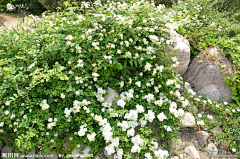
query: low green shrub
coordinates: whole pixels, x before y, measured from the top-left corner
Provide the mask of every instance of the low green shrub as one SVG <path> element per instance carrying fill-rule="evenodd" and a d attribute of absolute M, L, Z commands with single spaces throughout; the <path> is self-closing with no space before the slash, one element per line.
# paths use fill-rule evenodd
<path fill-rule="evenodd" d="M 171 20 L 171 14 L 166 14 L 163 6 L 155 7 L 145 2 L 137 2 L 132 4 L 122 3 L 108 3 L 104 6 L 97 0 L 93 9 L 89 3 L 82 3 L 78 14 L 75 13 L 77 8 L 70 8 L 66 11 L 53 14 L 39 21 L 34 17 L 18 30 L 12 30 L 7 33 L 2 33 L 0 42 L 1 58 L 0 99 L 1 105 L 0 116 L 2 120 L 0 133 L 8 135 L 15 150 L 21 152 L 36 149 L 45 154 L 54 153 L 69 154 L 71 149 L 85 144 L 93 148 L 90 153 L 97 155 L 105 146 L 108 153 L 117 152 L 119 156 L 141 158 L 146 155 L 165 156 L 169 153 L 158 149 L 156 139 L 163 141 L 163 147 L 168 148 L 170 141 L 177 133 L 180 119 L 184 112 L 183 107 L 188 106 L 188 99 L 181 95 L 183 82 L 178 74 L 172 70 L 173 65 L 164 51 L 165 44 L 170 44 L 174 32 L 173 28 L 177 27 Z M 116 89 L 120 95 L 117 103 L 108 103 L 103 100 L 108 87 Z M 147 125 L 152 122 L 156 123 L 161 131 L 155 136 L 151 136 L 152 132 Z M 71 145 L 68 150 L 64 148 L 66 135 Z"/>
<path fill-rule="evenodd" d="M 39 153 L 49 154 L 53 153 L 70 154 L 72 149 L 79 148 L 83 145 L 87 145 L 92 148 L 89 154 L 98 155 L 104 147 L 108 154 L 114 153 L 120 158 L 152 158 L 163 158 L 169 156 L 168 150 L 170 142 L 176 135 L 179 128 L 180 119 L 188 105 L 215 107 L 218 103 L 197 96 L 191 89 L 184 88 L 189 84 L 182 82 L 180 75 L 175 72 L 174 68 L 178 63 L 176 57 L 172 58 L 165 51 L 166 45 L 170 46 L 178 29 L 176 13 L 165 9 L 162 4 L 157 7 L 144 1 L 128 3 L 111 2 L 101 6 L 100 1 L 96 1 L 93 8 L 90 3 L 82 2 L 80 7 L 69 7 L 66 11 L 49 14 L 41 20 L 33 16 L 28 19 L 27 23 L 9 31 L 5 30 L 1 31 L 0 48 L 0 107 L 0 134 L 0 142 L 6 135 L 15 152 L 27 153 L 28 151 L 35 150 Z M 116 102 L 109 103 L 104 99 L 110 86 L 120 94 Z M 200 128 L 207 128 L 201 117 L 197 122 Z M 155 125 L 158 132 L 154 136 L 152 125 Z M 157 149 L 160 142 L 166 150 Z M 219 111 L 226 114 L 227 110 Z M 219 104 L 222 109 L 224 104 Z"/>

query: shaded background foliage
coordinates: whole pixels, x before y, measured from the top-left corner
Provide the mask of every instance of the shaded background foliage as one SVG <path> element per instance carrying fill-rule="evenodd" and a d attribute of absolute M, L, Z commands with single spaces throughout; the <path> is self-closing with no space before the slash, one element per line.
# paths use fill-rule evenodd
<path fill-rule="evenodd" d="M 64 3 L 66 0 L 0 0 L 0 4 L 1 8 L 5 8 L 6 10 L 6 5 L 9 3 L 13 4 L 16 8 L 17 9 L 22 9 L 24 8 L 31 12 L 35 14 L 41 14 L 42 12 L 47 10 L 56 11 L 58 7 L 62 7 L 64 10 Z M 240 1 L 238 0 L 211 0 L 209 1 L 204 1 L 207 3 L 208 3 L 211 8 L 215 9 L 220 12 L 229 12 L 229 14 L 237 13 L 240 9 Z M 178 0 L 154 0 L 155 4 L 155 5 L 164 4 L 168 7 L 172 6 L 173 4 L 178 2 Z M 80 3 L 83 1 L 92 2 L 95 0 L 68 0 L 70 2 Z M 129 2 L 132 0 L 114 0 L 112 1 L 119 2 Z M 237 18 L 240 22 L 240 15 L 238 14 Z M 102 0 L 103 4 L 104 3 L 108 0 Z M 205 0 L 194 0 L 196 1 L 200 1 L 205 2 L 203 1 Z M 150 1 L 152 0 L 148 0 L 146 1 Z M 185 0 L 183 0 L 184 3 Z"/>

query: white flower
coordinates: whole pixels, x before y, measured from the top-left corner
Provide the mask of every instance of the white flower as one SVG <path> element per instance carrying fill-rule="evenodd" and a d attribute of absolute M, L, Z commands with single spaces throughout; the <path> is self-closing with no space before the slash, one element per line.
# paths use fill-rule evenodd
<path fill-rule="evenodd" d="M 142 98 L 145 99 L 147 99 L 148 102 L 150 102 L 154 99 L 155 99 L 153 94 L 148 93 L 148 95 L 146 95 Z"/>
<path fill-rule="evenodd" d="M 73 36 L 72 35 L 68 35 L 65 39 L 70 41 L 73 40 Z"/>
<path fill-rule="evenodd" d="M 151 66 L 151 64 L 147 62 L 145 66 L 145 71 L 150 71 L 151 69 L 152 64 Z"/>
<path fill-rule="evenodd" d="M 156 42 L 160 39 L 155 35 L 150 35 L 149 37 L 152 42 Z"/>
<path fill-rule="evenodd" d="M 161 100 L 156 100 L 154 103 L 155 105 L 162 106 L 163 102 L 163 100 L 159 99 Z"/>
<path fill-rule="evenodd" d="M 202 116 L 202 114 L 199 113 L 198 116 L 200 119 Z"/>
<path fill-rule="evenodd" d="M 133 136 L 131 140 L 132 142 L 133 143 L 136 145 L 144 145 L 144 141 L 145 140 L 141 139 L 140 135 L 136 135 L 134 138 Z"/>
<path fill-rule="evenodd" d="M 117 105 L 122 107 L 123 109 L 124 107 L 126 104 L 127 103 L 123 100 L 121 99 L 117 101 Z"/>
<path fill-rule="evenodd" d="M 135 131 L 132 127 L 131 129 L 127 131 L 127 135 L 128 137 L 133 136 L 134 136 L 135 132 Z"/>
<path fill-rule="evenodd" d="M 124 85 L 124 81 L 122 81 L 119 83 L 120 87 L 123 87 Z"/>
<path fill-rule="evenodd" d="M 122 131 L 126 131 L 127 128 L 129 128 L 128 122 L 126 121 L 122 121 L 122 123 L 118 122 L 120 123 L 117 123 L 117 127 L 118 126 L 122 127 Z"/>
<path fill-rule="evenodd" d="M 5 122 L 0 122 L 0 127 L 3 127 L 4 123 Z"/>
<path fill-rule="evenodd" d="M 160 112 L 157 116 L 157 118 L 160 120 L 158 121 L 162 121 L 166 119 L 167 119 L 167 118 L 163 112 L 161 114 Z"/>
<path fill-rule="evenodd" d="M 152 120 L 155 119 L 155 114 L 152 110 L 148 110 L 148 114 L 145 114 L 145 119 L 149 121 L 150 122 L 154 121 Z"/>
<path fill-rule="evenodd" d="M 11 112 L 8 111 L 3 112 L 6 114 L 4 115 L 7 115 Z"/>
<path fill-rule="evenodd" d="M 229 103 L 227 102 L 223 102 L 224 105 L 227 105 Z"/>
<path fill-rule="evenodd" d="M 150 153 L 145 153 L 145 155 L 144 155 L 146 159 L 152 159 L 152 157 Z"/>
<path fill-rule="evenodd" d="M 204 121 L 202 119 L 201 121 L 197 121 L 197 124 L 200 125 L 204 125 Z"/>
<path fill-rule="evenodd" d="M 133 153 L 137 152 L 140 153 L 141 149 L 139 146 L 140 145 L 134 144 L 132 148 L 131 149 L 132 154 Z"/>
<path fill-rule="evenodd" d="M 27 115 L 25 115 L 24 114 L 23 119 L 26 119 L 27 117 Z"/>
<path fill-rule="evenodd" d="M 172 79 L 171 81 L 170 78 L 166 83 L 166 85 L 170 85 L 174 83 Z"/>
<path fill-rule="evenodd" d="M 87 134 L 87 139 L 88 137 L 89 141 L 95 141 L 96 132 L 95 134 L 95 132 L 92 134 Z"/>
<path fill-rule="evenodd" d="M 212 116 L 208 114 L 207 116 L 209 119 L 213 119 L 213 117 Z"/>
<path fill-rule="evenodd" d="M 141 81 L 139 81 L 135 83 L 138 87 L 141 87 Z"/>
<path fill-rule="evenodd" d="M 143 127 L 147 124 L 147 120 L 141 119 L 140 120 L 141 127 Z"/>
<path fill-rule="evenodd" d="M 95 77 L 101 76 L 99 74 L 94 72 L 93 74 L 92 72 L 92 76 Z"/>
<path fill-rule="evenodd" d="M 182 106 L 185 107 L 189 104 L 189 102 L 186 98 L 183 102 L 182 100 Z"/>
<path fill-rule="evenodd" d="M 82 125 L 81 124 L 80 129 L 78 132 L 79 137 L 80 136 L 84 136 L 86 131 L 87 131 L 86 125 Z"/>
<path fill-rule="evenodd" d="M 140 113 L 144 112 L 144 107 L 141 105 L 137 104 L 136 107 L 138 113 Z"/>
<path fill-rule="evenodd" d="M 5 104 L 7 106 L 11 105 L 10 104 L 10 101 L 6 101 Z"/>
<path fill-rule="evenodd" d="M 172 131 L 172 128 L 169 126 L 164 125 L 165 130 L 168 132 Z"/>
<path fill-rule="evenodd" d="M 62 92 L 60 95 L 63 100 L 65 97 L 65 96 Z"/>
<path fill-rule="evenodd" d="M 108 155 L 110 155 L 115 152 L 114 146 L 111 144 L 107 146 L 106 145 L 105 150 L 106 150 Z"/>
<path fill-rule="evenodd" d="M 236 152 L 236 149 L 234 148 L 231 149 L 233 150 L 231 151 Z"/>

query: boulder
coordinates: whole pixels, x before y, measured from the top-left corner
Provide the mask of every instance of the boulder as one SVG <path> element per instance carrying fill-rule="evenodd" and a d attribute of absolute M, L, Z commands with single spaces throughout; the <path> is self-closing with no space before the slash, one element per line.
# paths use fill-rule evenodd
<path fill-rule="evenodd" d="M 224 77 L 228 75 L 222 72 L 233 68 L 231 67 L 232 63 L 220 53 L 218 49 L 213 47 L 214 48 L 209 48 L 208 50 L 201 52 L 193 59 L 187 71 L 184 75 L 184 80 L 191 83 L 193 86 L 197 94 L 201 94 L 205 97 L 209 98 L 213 101 L 215 100 L 220 101 L 224 101 L 232 103 L 233 102 L 231 91 L 231 87 L 229 86 L 224 86 L 225 82 Z M 224 63 L 225 67 L 221 67 Z M 197 61 L 202 60 L 202 63 Z"/>
<path fill-rule="evenodd" d="M 176 34 L 173 44 L 173 48 L 167 47 L 166 51 L 169 52 L 173 52 L 169 54 L 171 55 L 169 56 L 173 57 L 177 57 L 177 62 L 178 60 L 179 64 L 178 66 L 174 68 L 178 74 L 179 73 L 182 77 L 187 70 L 190 62 L 190 45 L 188 41 L 182 35 L 178 34 Z"/>
<path fill-rule="evenodd" d="M 194 116 L 190 113 L 189 112 L 185 112 L 183 116 L 181 117 L 181 121 L 180 126 L 181 128 L 186 127 L 195 127 L 195 122 L 196 124 Z"/>

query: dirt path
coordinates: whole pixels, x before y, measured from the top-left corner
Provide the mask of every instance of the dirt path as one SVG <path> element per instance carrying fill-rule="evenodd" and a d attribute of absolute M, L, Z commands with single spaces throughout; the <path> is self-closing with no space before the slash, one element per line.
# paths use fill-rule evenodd
<path fill-rule="evenodd" d="M 10 28 L 13 26 L 15 26 L 20 23 L 21 23 L 22 20 L 19 18 L 15 17 L 12 15 L 0 14 L 0 19 L 2 23 L 3 23 L 5 27 Z"/>

